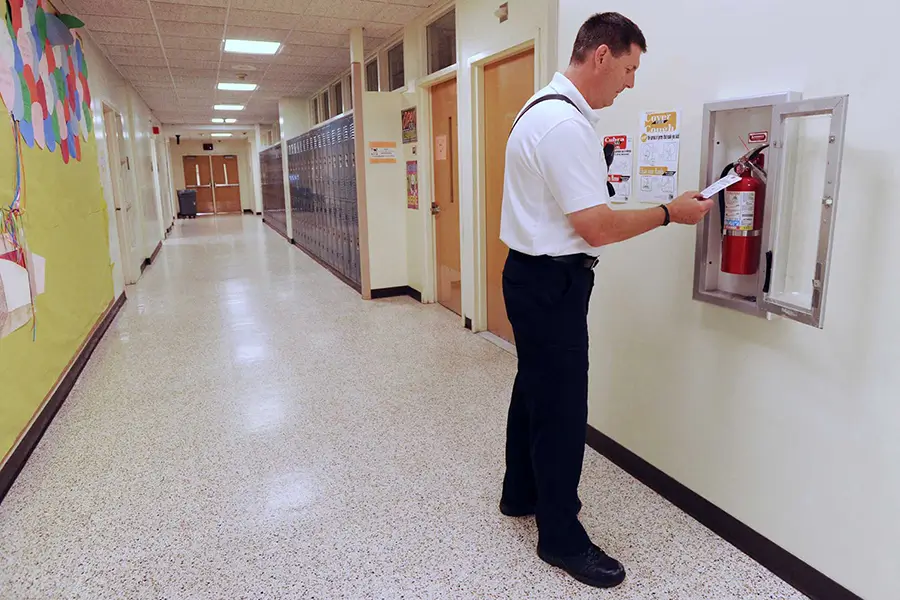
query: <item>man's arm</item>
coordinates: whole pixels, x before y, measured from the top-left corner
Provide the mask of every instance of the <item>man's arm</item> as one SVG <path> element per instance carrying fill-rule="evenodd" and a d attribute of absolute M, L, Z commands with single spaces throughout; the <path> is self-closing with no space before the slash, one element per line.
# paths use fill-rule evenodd
<path fill-rule="evenodd" d="M 591 246 L 598 247 L 623 241 L 650 231 L 664 224 L 666 214 L 664 209 L 660 206 L 638 210 L 614 210 L 604 204 L 569 214 L 568 219 L 577 233 Z M 712 208 L 712 201 L 703 199 L 697 192 L 686 192 L 667 205 L 672 223 L 695 224 Z"/>

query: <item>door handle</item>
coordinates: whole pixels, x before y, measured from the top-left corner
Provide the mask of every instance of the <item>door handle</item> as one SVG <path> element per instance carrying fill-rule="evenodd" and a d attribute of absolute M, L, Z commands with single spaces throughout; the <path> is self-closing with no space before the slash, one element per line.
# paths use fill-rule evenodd
<path fill-rule="evenodd" d="M 432 215 L 436 215 L 440 213 L 441 211 L 441 207 L 436 203 L 432 203 L 431 212 Z"/>

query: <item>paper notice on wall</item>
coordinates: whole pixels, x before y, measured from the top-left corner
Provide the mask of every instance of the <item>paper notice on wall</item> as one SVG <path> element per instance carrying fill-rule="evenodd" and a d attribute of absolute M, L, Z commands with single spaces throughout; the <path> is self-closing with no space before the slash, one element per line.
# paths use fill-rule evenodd
<path fill-rule="evenodd" d="M 447 135 L 440 135 L 435 137 L 435 156 L 436 160 L 440 161 L 447 160 Z"/>
<path fill-rule="evenodd" d="M 640 145 L 638 151 L 638 180 L 637 197 L 640 202 L 653 203 L 668 203 L 676 197 L 678 188 L 678 167 L 680 144 L 680 131 L 681 113 L 677 111 L 643 112 L 641 118 L 641 128 Z"/>
<path fill-rule="evenodd" d="M 633 160 L 633 140 L 632 136 L 623 135 L 605 136 L 603 140 L 605 155 L 608 145 L 612 145 L 614 149 L 611 162 L 608 168 L 608 181 L 616 192 L 611 198 L 612 203 L 626 203 L 631 196 L 632 192 Z"/>
<path fill-rule="evenodd" d="M 369 162 L 372 164 L 385 164 L 397 162 L 397 150 L 396 143 L 392 142 L 370 142 L 369 147 Z"/>

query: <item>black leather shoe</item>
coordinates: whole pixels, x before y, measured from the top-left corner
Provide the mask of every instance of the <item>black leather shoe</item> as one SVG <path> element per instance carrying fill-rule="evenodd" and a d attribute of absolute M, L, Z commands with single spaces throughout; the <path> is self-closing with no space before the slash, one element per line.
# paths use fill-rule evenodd
<path fill-rule="evenodd" d="M 518 506 L 507 503 L 501 500 L 499 507 L 501 513 L 506 516 L 511 517 L 520 517 L 531 516 L 535 514 L 535 505 Z M 578 512 L 579 514 L 583 505 L 579 499 L 578 506 Z"/>
<path fill-rule="evenodd" d="M 584 553 L 578 555 L 565 557 L 554 556 L 538 548 L 538 554 L 540 558 L 549 564 L 565 571 L 578 581 L 590 586 L 600 588 L 609 588 L 617 586 L 623 582 L 626 576 L 625 568 L 616 560 L 608 556 L 598 547 L 592 544 Z"/>

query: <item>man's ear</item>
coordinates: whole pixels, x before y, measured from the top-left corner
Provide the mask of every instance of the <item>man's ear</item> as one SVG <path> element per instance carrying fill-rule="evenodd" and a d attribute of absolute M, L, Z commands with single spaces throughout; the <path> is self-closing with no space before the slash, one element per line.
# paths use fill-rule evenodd
<path fill-rule="evenodd" d="M 595 50 L 594 55 L 594 60 L 596 65 L 599 66 L 611 56 L 608 45 L 602 44 Z"/>

